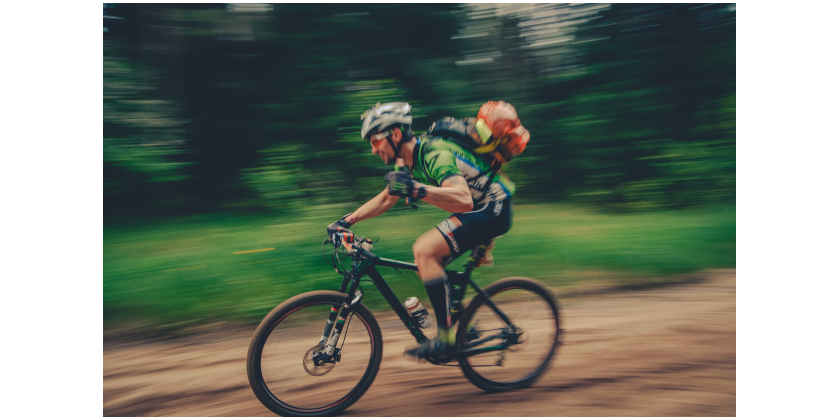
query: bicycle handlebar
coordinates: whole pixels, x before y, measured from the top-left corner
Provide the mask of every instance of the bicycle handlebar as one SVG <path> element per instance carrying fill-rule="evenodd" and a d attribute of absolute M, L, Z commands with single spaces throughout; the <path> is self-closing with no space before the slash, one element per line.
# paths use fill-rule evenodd
<path fill-rule="evenodd" d="M 352 253 L 361 255 L 368 259 L 376 260 L 379 257 L 370 252 L 373 241 L 369 239 L 357 237 L 353 232 L 348 231 L 346 232 L 338 232 L 331 235 L 330 240 L 336 249 L 340 246 L 343 246 Z"/>

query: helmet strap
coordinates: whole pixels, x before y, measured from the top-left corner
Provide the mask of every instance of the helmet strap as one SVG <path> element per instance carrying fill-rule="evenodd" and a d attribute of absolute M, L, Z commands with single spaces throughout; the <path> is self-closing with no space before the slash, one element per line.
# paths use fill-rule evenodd
<path fill-rule="evenodd" d="M 386 139 L 391 146 L 394 151 L 395 157 L 399 157 L 398 155 L 398 151 L 397 146 L 395 146 L 389 135 Z M 403 142 L 400 142 L 400 146 L 401 144 Z"/>
<path fill-rule="evenodd" d="M 406 137 L 402 131 L 401 132 L 402 136 L 400 141 L 395 145 L 393 142 L 392 138 L 393 132 L 394 129 L 390 129 L 391 134 L 386 138 L 388 142 L 391 146 L 394 151 L 395 159 L 400 157 L 399 156 L 399 151 L 404 143 L 407 141 Z"/>

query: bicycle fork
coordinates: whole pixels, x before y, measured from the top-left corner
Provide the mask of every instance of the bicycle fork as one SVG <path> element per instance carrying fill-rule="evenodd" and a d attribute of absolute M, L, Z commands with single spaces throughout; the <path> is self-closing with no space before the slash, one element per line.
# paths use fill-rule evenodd
<path fill-rule="evenodd" d="M 343 283 L 341 288 L 343 293 L 346 288 L 348 282 L 350 285 L 350 289 L 347 300 L 340 305 L 333 305 L 321 337 L 319 344 L 325 346 L 324 354 L 331 357 L 334 355 L 339 340 L 348 316 L 352 316 L 351 311 L 352 307 L 362 300 L 363 295 L 360 289 L 358 289 L 358 279 L 348 279 L 348 275 Z M 354 296 L 351 301 L 349 296 Z"/>

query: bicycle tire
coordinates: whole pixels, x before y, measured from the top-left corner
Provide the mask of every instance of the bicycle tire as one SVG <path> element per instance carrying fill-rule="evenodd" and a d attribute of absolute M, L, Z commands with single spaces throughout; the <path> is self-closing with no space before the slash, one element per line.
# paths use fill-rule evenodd
<path fill-rule="evenodd" d="M 506 278 L 493 283 L 484 290 L 492 300 L 524 333 L 518 340 L 524 342 L 507 347 L 503 350 L 493 351 L 477 355 L 459 357 L 459 364 L 466 378 L 477 387 L 489 392 L 498 392 L 527 387 L 545 372 L 562 342 L 560 307 L 552 293 L 538 281 L 526 278 Z M 470 351 L 470 342 L 476 343 L 480 336 L 491 336 L 504 330 L 504 323 L 479 293 L 463 312 L 456 338 L 462 350 Z M 491 346 L 501 344 L 500 339 L 481 346 Z M 512 353 L 511 361 L 507 360 L 507 352 Z M 475 335 L 468 340 L 467 333 Z M 495 359 L 499 365 L 490 363 Z M 517 351 L 524 352 L 517 355 Z"/>
<path fill-rule="evenodd" d="M 253 335 L 248 351 L 247 362 L 248 379 L 253 392 L 264 406 L 275 413 L 284 416 L 331 416 L 342 412 L 358 400 L 371 385 L 378 372 L 382 356 L 382 337 L 380 328 L 372 313 L 360 303 L 353 307 L 352 316 L 348 316 L 342 334 L 343 339 L 353 335 L 348 346 L 352 344 L 355 351 L 366 352 L 369 344 L 370 355 L 365 359 L 348 352 L 342 353 L 342 360 L 323 366 L 324 373 L 312 373 L 317 367 L 307 368 L 307 357 L 320 340 L 329 310 L 334 305 L 342 305 L 347 295 L 330 291 L 315 291 L 296 296 L 279 305 L 266 316 Z M 347 384 L 343 380 L 348 369 L 363 371 L 357 383 L 354 379 Z M 326 402 L 302 402 L 323 396 L 329 396 Z M 275 375 L 293 376 L 298 379 L 273 379 Z M 347 387 L 350 391 L 334 390 L 338 387 Z M 302 359 L 303 369 L 294 365 Z M 277 390 L 281 386 L 289 386 L 288 390 Z M 339 341 L 339 347 L 345 347 L 345 341 Z M 362 328 L 367 334 L 359 334 Z M 333 368 L 339 373 L 333 375 Z M 362 344 L 356 345 L 357 338 Z"/>

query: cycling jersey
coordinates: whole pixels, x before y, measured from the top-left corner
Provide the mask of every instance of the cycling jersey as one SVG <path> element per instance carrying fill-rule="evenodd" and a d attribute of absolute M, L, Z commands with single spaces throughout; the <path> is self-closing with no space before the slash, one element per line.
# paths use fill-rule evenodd
<path fill-rule="evenodd" d="M 473 211 L 453 214 L 435 227 L 442 234 L 450 249 L 450 255 L 444 262 L 444 266 L 468 250 L 473 248 L 507 232 L 512 225 L 512 207 L 510 199 L 515 191 L 515 186 L 506 175 L 496 172 L 485 195 L 484 187 L 490 180 L 491 171 L 489 165 L 469 151 L 455 143 L 436 137 L 419 137 L 414 149 L 412 177 L 422 183 L 439 187 L 448 177 L 460 175 L 465 177 L 474 202 Z"/>
<path fill-rule="evenodd" d="M 515 191 L 515 186 L 506 175 L 497 172 L 493 177 L 491 184 L 485 195 L 484 188 L 489 181 L 490 174 L 489 165 L 469 151 L 454 143 L 437 137 L 431 138 L 425 136 L 418 138 L 414 149 L 412 177 L 422 183 L 439 187 L 445 179 L 455 175 L 462 175 L 466 180 L 476 207 L 483 204 L 496 201 L 501 201 L 512 197 Z"/>

